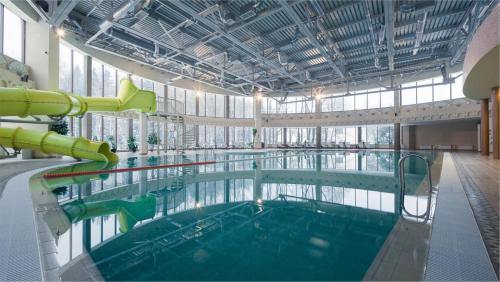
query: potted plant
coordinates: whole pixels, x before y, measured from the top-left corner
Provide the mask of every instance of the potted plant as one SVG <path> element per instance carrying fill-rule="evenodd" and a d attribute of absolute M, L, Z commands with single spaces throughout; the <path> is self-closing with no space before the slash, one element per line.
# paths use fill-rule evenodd
<path fill-rule="evenodd" d="M 127 143 L 129 151 L 136 153 L 135 152 L 137 151 L 138 147 L 138 146 L 136 142 L 136 138 L 132 136 L 130 136 L 127 141 Z"/>
<path fill-rule="evenodd" d="M 61 120 L 61 121 L 54 123 L 49 126 L 49 130 L 61 135 L 67 135 L 69 131 L 68 124 L 66 120 Z"/>
<path fill-rule="evenodd" d="M 117 149 L 117 147 L 114 136 L 110 135 L 107 136 L 107 141 L 110 145 L 111 149 L 111 152 L 116 153 Z"/>
<path fill-rule="evenodd" d="M 157 132 L 153 132 L 148 135 L 147 142 L 150 146 L 150 151 L 154 150 L 153 149 L 153 146 L 158 144 L 158 137 L 156 133 Z"/>
<path fill-rule="evenodd" d="M 255 128 L 253 128 L 252 131 L 252 137 L 253 135 L 252 144 L 252 148 L 256 147 L 255 146 L 255 138 L 257 133 L 257 129 Z"/>

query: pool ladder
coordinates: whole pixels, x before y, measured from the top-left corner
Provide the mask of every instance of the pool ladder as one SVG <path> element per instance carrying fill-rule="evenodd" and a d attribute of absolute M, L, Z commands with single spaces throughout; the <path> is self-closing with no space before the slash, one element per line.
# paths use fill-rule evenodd
<path fill-rule="evenodd" d="M 417 219 L 424 219 L 424 222 L 428 220 L 430 216 L 430 211 L 432 196 L 432 192 L 433 188 L 431 176 L 431 169 L 430 164 L 427 158 L 418 154 L 409 154 L 400 158 L 398 164 L 399 170 L 400 190 L 401 188 L 400 199 L 400 209 L 406 213 L 410 217 Z M 405 160 L 411 157 L 415 157 L 420 159 L 424 161 L 426 165 L 426 171 L 428 179 L 428 194 L 427 205 L 425 213 L 420 215 L 416 215 L 411 213 L 407 211 L 405 207 L 404 198 L 406 191 L 405 165 Z"/>

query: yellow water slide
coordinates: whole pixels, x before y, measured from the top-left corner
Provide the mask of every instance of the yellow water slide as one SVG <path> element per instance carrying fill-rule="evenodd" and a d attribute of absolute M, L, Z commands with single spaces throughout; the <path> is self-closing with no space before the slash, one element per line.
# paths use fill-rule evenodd
<path fill-rule="evenodd" d="M 134 109 L 143 112 L 156 112 L 156 96 L 154 92 L 138 89 L 128 78 L 121 81 L 118 96 L 113 98 L 101 97 L 86 97 L 69 94 L 59 91 L 44 91 L 22 88 L 0 88 L 0 116 L 17 116 L 22 117 L 31 116 L 80 116 L 88 112 L 117 112 Z M 82 138 L 76 138 L 60 135 L 53 132 L 36 131 L 19 128 L 0 128 L 0 145 L 17 149 L 25 148 L 39 150 L 46 153 L 55 153 L 85 159 L 109 162 L 114 162 L 118 160 L 117 156 L 111 152 L 108 144 L 104 142 L 95 142 Z"/>

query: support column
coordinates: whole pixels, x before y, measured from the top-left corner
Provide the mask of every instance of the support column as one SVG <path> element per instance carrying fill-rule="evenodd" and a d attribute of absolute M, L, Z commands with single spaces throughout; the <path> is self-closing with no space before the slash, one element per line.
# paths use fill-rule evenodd
<path fill-rule="evenodd" d="M 142 155 L 146 155 L 148 151 L 147 137 L 148 129 L 148 121 L 146 113 L 140 113 L 139 126 L 139 153 Z"/>
<path fill-rule="evenodd" d="M 262 148 L 261 137 L 261 131 L 262 123 L 261 110 L 262 97 L 260 93 L 254 93 L 254 127 L 257 131 L 254 137 L 254 149 L 260 149 Z"/>
<path fill-rule="evenodd" d="M 481 102 L 481 154 L 487 156 L 489 155 L 489 103 L 488 99 L 482 99 Z"/>
<path fill-rule="evenodd" d="M 321 95 L 318 94 L 315 98 L 315 116 L 316 122 L 319 122 L 321 118 L 321 112 L 322 104 Z M 316 148 L 318 148 L 318 149 L 322 147 L 321 140 L 321 132 L 322 128 L 321 126 L 317 126 L 316 129 Z"/>
<path fill-rule="evenodd" d="M 314 155 L 315 159 L 315 170 L 318 174 L 319 173 L 322 171 L 322 155 L 318 152 Z M 316 184 L 315 187 L 315 200 L 318 201 L 322 201 L 322 185 L 320 184 Z"/>
<path fill-rule="evenodd" d="M 85 96 L 89 97 L 92 96 L 92 57 L 88 56 L 85 56 L 84 64 L 85 82 L 84 86 L 85 88 Z M 92 114 L 90 113 L 85 113 L 85 114 L 82 118 L 82 123 L 81 132 L 83 137 L 87 139 L 92 140 Z"/>
<path fill-rule="evenodd" d="M 416 126 L 414 125 L 409 125 L 408 128 L 408 149 L 411 150 L 416 150 Z"/>
<path fill-rule="evenodd" d="M 492 127 L 493 147 L 493 158 L 496 159 L 500 159 L 500 136 L 499 138 L 500 130 L 500 87 L 497 87 L 493 89 L 491 96 L 492 108 L 491 112 L 492 116 Z"/>
<path fill-rule="evenodd" d="M 394 150 L 398 151 L 401 150 L 400 134 L 400 130 L 401 126 L 400 123 L 394 123 L 394 131 L 393 135 L 394 139 Z"/>
<path fill-rule="evenodd" d="M 83 219 L 82 230 L 82 241 L 83 249 L 88 252 L 90 252 L 91 248 L 91 219 L 85 219 L 84 221 Z M 88 181 L 88 183 L 81 184 L 81 188 L 82 196 L 90 196 L 91 194 L 91 185 Z"/>
<path fill-rule="evenodd" d="M 261 177 L 262 179 L 261 173 L 261 169 L 262 161 L 260 160 L 255 160 L 254 163 L 254 172 L 253 191 L 253 200 L 256 201 L 262 200 L 263 191 L 262 188 L 262 184 Z"/>
<path fill-rule="evenodd" d="M 164 129 L 163 139 L 164 141 L 164 152 L 167 152 L 168 148 L 168 119 L 165 119 L 165 121 L 162 125 Z M 168 113 L 168 99 L 167 101 L 168 86 L 166 85 L 164 85 L 163 98 L 163 107 L 162 112 L 164 113 Z"/>
<path fill-rule="evenodd" d="M 229 96 L 227 95 L 225 96 L 224 97 L 224 110 L 225 108 L 224 115 L 225 119 L 229 119 Z M 225 140 L 225 144 L 226 148 L 229 148 L 229 127 L 227 126 L 224 127 Z"/>
<path fill-rule="evenodd" d="M 362 141 L 363 143 L 362 136 L 362 128 L 363 127 L 359 126 L 357 128 L 357 138 L 358 146 Z"/>
<path fill-rule="evenodd" d="M 283 128 L 282 133 L 282 144 L 285 145 L 287 144 L 287 128 Z"/>
<path fill-rule="evenodd" d="M 195 97 L 195 113 L 198 118 L 199 115 L 199 108 L 200 95 L 198 91 Z M 198 149 L 199 147 L 199 125 L 195 125 L 195 145 Z"/>

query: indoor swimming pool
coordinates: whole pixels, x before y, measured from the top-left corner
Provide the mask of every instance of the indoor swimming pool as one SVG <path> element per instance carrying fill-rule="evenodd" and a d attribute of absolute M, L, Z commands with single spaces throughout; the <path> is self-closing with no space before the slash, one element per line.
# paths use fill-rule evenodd
<path fill-rule="evenodd" d="M 405 191 L 401 194 L 398 160 L 409 152 L 377 151 L 352 151 L 278 150 L 255 154 L 231 152 L 227 153 L 202 152 L 185 155 L 169 155 L 128 158 L 110 168 L 100 163 L 81 163 L 52 169 L 33 176 L 30 183 L 45 279 L 78 280 L 97 279 L 112 280 L 371 280 L 388 271 L 396 272 L 400 269 L 414 275 L 414 280 L 421 279 L 424 271 L 436 194 L 441 171 L 442 154 L 433 152 L 420 153 L 429 161 L 434 189 L 430 195 L 425 162 L 417 158 L 409 157 L 404 168 Z M 79 175 L 84 171 L 124 169 L 117 173 Z M 159 167 L 165 164 L 206 163 L 179 167 Z M 401 266 L 394 258 L 410 253 Z M 43 177 L 55 173 L 71 173 L 64 177 Z M 144 166 L 157 168 L 134 170 Z"/>

